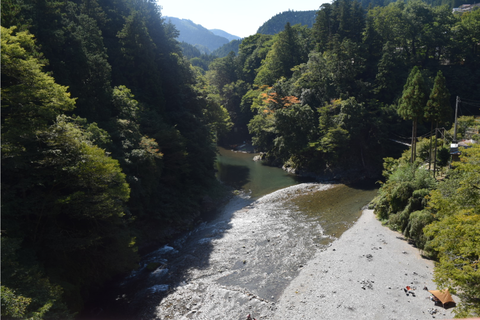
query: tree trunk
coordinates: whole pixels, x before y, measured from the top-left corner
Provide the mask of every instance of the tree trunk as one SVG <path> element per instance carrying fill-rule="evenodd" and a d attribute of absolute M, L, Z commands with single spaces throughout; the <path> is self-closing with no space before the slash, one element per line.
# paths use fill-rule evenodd
<path fill-rule="evenodd" d="M 437 132 L 438 122 L 436 123 L 435 138 L 435 147 L 434 164 L 434 179 L 436 175 L 436 164 L 437 148 Z"/>
<path fill-rule="evenodd" d="M 432 136 L 430 136 L 430 140 L 429 155 L 429 165 L 428 169 L 430 173 L 431 167 L 432 150 Z M 431 126 L 431 130 L 430 132 L 434 131 L 433 130 L 433 122 L 432 120 Z M 436 135 L 436 131 L 435 129 L 435 133 Z"/>
<path fill-rule="evenodd" d="M 411 163 L 415 162 L 414 161 L 414 157 L 415 151 L 414 153 L 415 145 L 415 126 L 416 122 L 417 121 L 413 120 L 412 127 L 411 148 Z"/>
<path fill-rule="evenodd" d="M 363 155 L 363 150 L 364 149 L 360 148 L 361 153 L 361 157 L 364 169 L 366 169 L 366 167 Z"/>
<path fill-rule="evenodd" d="M 417 126 L 417 120 L 414 120 L 414 123 L 412 135 L 412 164 L 416 159 L 416 144 Z"/>

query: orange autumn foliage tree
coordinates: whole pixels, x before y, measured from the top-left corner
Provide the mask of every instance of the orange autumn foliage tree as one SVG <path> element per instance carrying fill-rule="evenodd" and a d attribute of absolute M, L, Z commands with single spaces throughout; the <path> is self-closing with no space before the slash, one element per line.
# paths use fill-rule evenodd
<path fill-rule="evenodd" d="M 290 154 L 302 152 L 308 147 L 308 142 L 316 130 L 316 121 L 314 115 L 314 111 L 307 105 L 301 105 L 300 99 L 293 95 L 283 94 L 282 90 L 277 87 L 262 86 L 258 90 L 258 97 L 253 101 L 252 110 L 256 110 L 256 114 L 249 124 L 249 130 L 253 137 L 252 141 L 258 148 L 266 150 L 271 150 L 286 157 Z"/>
<path fill-rule="evenodd" d="M 268 91 L 260 93 L 260 96 L 263 102 L 270 109 L 262 112 L 273 112 L 273 110 L 281 108 L 289 107 L 295 104 L 299 104 L 300 100 L 294 96 L 283 96 L 283 97 L 276 92 L 272 91 L 272 87 L 267 87 Z"/>

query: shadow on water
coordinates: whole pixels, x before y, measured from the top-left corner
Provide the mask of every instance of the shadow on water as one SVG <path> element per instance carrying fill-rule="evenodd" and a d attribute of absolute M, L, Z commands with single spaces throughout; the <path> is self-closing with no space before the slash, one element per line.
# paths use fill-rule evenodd
<path fill-rule="evenodd" d="M 213 243 L 208 242 L 200 243 L 206 237 L 215 237 L 220 238 L 224 232 L 231 228 L 227 220 L 223 227 L 220 231 L 209 228 L 204 228 L 207 224 L 199 227 L 193 231 L 176 240 L 171 244 L 157 250 L 143 257 L 138 270 L 133 272 L 130 276 L 112 283 L 110 289 L 102 292 L 95 302 L 89 304 L 88 309 L 83 311 L 81 315 L 77 316 L 76 320 L 123 320 L 158 319 L 156 309 L 166 297 L 179 288 L 190 282 L 190 270 L 207 270 L 212 267 L 208 261 L 213 249 Z M 175 317 L 163 317 L 160 319 L 175 319 Z"/>
<path fill-rule="evenodd" d="M 260 161 L 253 161 L 255 154 L 238 152 L 221 148 L 220 147 L 216 165 L 217 171 L 217 178 L 221 181 L 239 190 L 243 190 L 248 193 L 254 198 L 258 198 L 262 196 L 273 192 L 299 183 L 308 182 L 313 182 L 313 179 L 300 177 L 290 174 L 279 168 L 275 167 L 266 166 Z"/>
<path fill-rule="evenodd" d="M 249 177 L 249 168 L 241 165 L 222 164 L 217 166 L 217 178 L 224 183 L 236 189 L 242 189 L 242 187 L 250 182 Z"/>
<path fill-rule="evenodd" d="M 379 186 L 380 186 L 379 181 L 378 179 L 362 179 L 364 180 L 360 180 L 350 183 L 346 184 L 348 187 L 359 190 L 363 190 L 367 191 L 378 190 Z"/>

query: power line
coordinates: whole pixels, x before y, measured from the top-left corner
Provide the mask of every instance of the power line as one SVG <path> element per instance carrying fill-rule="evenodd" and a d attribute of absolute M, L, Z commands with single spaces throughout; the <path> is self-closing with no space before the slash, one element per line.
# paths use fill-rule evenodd
<path fill-rule="evenodd" d="M 461 98 L 461 102 L 468 101 L 466 102 L 480 103 L 480 101 L 466 98 Z"/>
<path fill-rule="evenodd" d="M 465 104 L 471 106 L 480 107 L 480 102 L 478 103 L 473 103 L 469 102 L 461 101 L 462 104 Z"/>
<path fill-rule="evenodd" d="M 417 136 L 417 138 L 421 138 L 429 136 L 433 136 L 434 135 L 434 131 L 436 130 L 432 130 L 420 136 Z"/>

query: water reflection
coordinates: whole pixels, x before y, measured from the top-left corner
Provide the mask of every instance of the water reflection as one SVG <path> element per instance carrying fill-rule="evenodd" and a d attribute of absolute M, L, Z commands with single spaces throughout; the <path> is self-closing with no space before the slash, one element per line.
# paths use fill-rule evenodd
<path fill-rule="evenodd" d="M 265 166 L 260 162 L 253 161 L 253 158 L 256 154 L 236 152 L 219 147 L 219 154 L 217 158 L 217 177 L 223 182 L 237 189 L 241 189 L 251 193 L 252 198 L 257 198 L 275 191 L 284 188 L 303 182 L 308 182 L 313 179 L 299 177 L 288 173 L 280 168 Z"/>
<path fill-rule="evenodd" d="M 233 187 L 236 189 L 241 189 L 250 182 L 249 177 L 249 168 L 245 166 L 241 165 L 235 165 L 229 164 L 221 163 L 217 165 L 217 178 L 221 181 L 228 185 Z"/>

